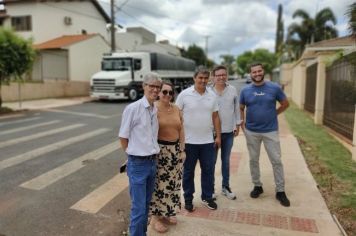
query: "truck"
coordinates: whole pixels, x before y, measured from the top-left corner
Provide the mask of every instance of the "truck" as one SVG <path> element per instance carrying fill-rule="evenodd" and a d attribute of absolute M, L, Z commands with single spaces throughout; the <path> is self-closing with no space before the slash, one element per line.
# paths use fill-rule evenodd
<path fill-rule="evenodd" d="M 110 100 L 127 99 L 134 101 L 143 96 L 143 88 L 142 86 L 144 75 L 150 72 L 155 72 L 160 76 L 162 80 L 171 82 L 175 87 L 176 92 L 179 92 L 193 83 L 193 76 L 196 65 L 194 61 L 186 58 L 165 54 L 153 52 L 117 52 L 104 54 L 101 64 L 101 71 L 93 75 L 90 81 L 91 97 L 101 100 Z"/>

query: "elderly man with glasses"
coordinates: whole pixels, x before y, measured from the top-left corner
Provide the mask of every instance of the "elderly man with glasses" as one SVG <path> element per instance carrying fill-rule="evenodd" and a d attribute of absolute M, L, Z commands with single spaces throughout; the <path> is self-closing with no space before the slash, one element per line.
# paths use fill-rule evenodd
<path fill-rule="evenodd" d="M 139 100 L 127 106 L 123 112 L 119 136 L 122 149 L 128 154 L 127 173 L 129 180 L 129 186 L 131 201 L 131 205 L 130 224 L 129 228 L 131 236 L 141 236 L 146 235 L 147 229 L 149 206 L 154 188 L 156 169 L 156 156 L 160 150 L 157 142 L 158 132 L 157 108 L 154 106 L 154 102 L 157 98 L 161 88 L 161 81 L 158 75 L 154 73 L 149 73 L 144 78 L 143 84 L 144 96 Z"/>

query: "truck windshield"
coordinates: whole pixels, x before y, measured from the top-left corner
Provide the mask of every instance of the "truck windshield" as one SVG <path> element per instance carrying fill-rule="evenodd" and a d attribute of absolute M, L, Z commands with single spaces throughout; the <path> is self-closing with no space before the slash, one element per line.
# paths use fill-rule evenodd
<path fill-rule="evenodd" d="M 124 71 L 131 70 L 132 63 L 131 62 L 132 60 L 128 58 L 114 58 L 110 59 L 104 59 L 102 62 L 102 70 L 109 71 L 115 70 Z"/>

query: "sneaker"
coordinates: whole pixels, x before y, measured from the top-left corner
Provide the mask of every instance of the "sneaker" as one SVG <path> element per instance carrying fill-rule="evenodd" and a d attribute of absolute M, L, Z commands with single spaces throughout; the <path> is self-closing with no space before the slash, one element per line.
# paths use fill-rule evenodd
<path fill-rule="evenodd" d="M 290 206 L 290 202 L 287 197 L 285 193 L 286 192 L 277 192 L 276 195 L 276 199 L 279 200 L 280 204 L 286 207 L 289 207 Z"/>
<path fill-rule="evenodd" d="M 253 190 L 251 191 L 250 196 L 252 198 L 258 198 L 260 194 L 264 193 L 263 192 L 263 190 L 262 186 L 255 186 Z"/>
<path fill-rule="evenodd" d="M 214 200 L 210 199 L 205 199 L 207 200 L 202 200 L 202 204 L 206 206 L 207 208 L 211 210 L 215 210 L 217 209 L 217 205 Z"/>
<path fill-rule="evenodd" d="M 193 212 L 195 209 L 193 203 L 190 201 L 185 201 L 185 209 L 189 212 Z"/>
<path fill-rule="evenodd" d="M 227 198 L 231 200 L 235 200 L 236 198 L 236 194 L 232 192 L 230 188 L 226 186 L 223 186 L 222 189 L 222 195 L 226 196 Z"/>

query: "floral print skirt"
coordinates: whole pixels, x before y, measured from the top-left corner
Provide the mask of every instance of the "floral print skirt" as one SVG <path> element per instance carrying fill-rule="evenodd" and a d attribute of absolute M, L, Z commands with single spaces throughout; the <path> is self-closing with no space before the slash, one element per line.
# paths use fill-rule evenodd
<path fill-rule="evenodd" d="M 182 172 L 183 162 L 179 157 L 179 143 L 175 143 L 177 144 L 169 145 L 159 144 L 160 148 L 160 152 L 158 156 L 157 165 L 157 170 L 155 183 L 155 187 L 150 205 L 150 214 L 152 215 L 168 217 L 171 216 L 175 216 L 181 208 L 181 203 L 180 199 L 181 195 Z"/>

